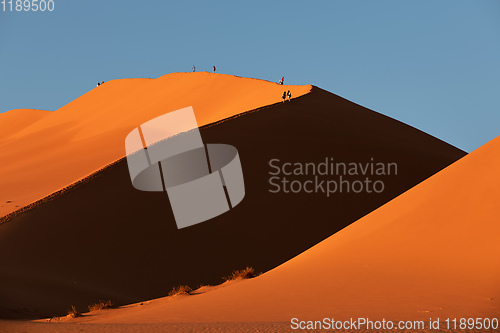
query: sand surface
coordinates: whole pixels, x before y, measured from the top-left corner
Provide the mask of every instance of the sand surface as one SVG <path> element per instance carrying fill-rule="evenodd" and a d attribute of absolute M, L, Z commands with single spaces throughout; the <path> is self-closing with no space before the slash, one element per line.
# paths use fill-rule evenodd
<path fill-rule="evenodd" d="M 61 322 L 2 322 L 7 332 L 98 332 L 294 332 L 290 327 L 290 318 L 296 317 L 305 320 L 320 320 L 326 317 L 340 319 L 367 317 L 373 320 L 421 320 L 453 318 L 498 318 L 500 314 L 500 289 L 497 282 L 500 271 L 498 207 L 497 203 L 500 198 L 498 167 L 499 163 L 500 138 L 497 138 L 382 207 L 277 268 L 253 279 L 236 281 L 193 295 L 169 297 L 115 309 L 92 312 L 76 319 L 63 318 Z M 454 330 L 426 328 L 418 332 L 484 332 L 484 330 Z M 337 332 L 373 332 L 374 330 L 358 329 Z M 396 332 L 393 330 L 375 330 L 378 332 Z M 414 332 L 417 330 L 396 330 L 400 332 Z"/>
<path fill-rule="evenodd" d="M 42 119 L 54 113 L 49 111 L 28 109 L 17 109 L 6 112 L 0 114 L 0 126 L 1 130 L 0 137 L 0 141 L 5 139 L 11 136 Z"/>
<path fill-rule="evenodd" d="M 194 288 L 200 285 L 218 284 L 235 269 L 251 266 L 258 272 L 266 272 L 310 248 L 465 155 L 462 151 L 418 130 L 315 87 L 311 92 L 298 98 L 237 117 L 201 130 L 204 142 L 230 144 L 238 148 L 245 178 L 246 197 L 235 209 L 214 219 L 189 228 L 177 230 L 166 194 L 137 191 L 131 186 L 126 161 L 122 160 L 61 195 L 17 216 L 0 226 L 0 295 L 0 314 L 2 318 L 37 318 L 63 314 L 73 304 L 83 311 L 92 303 L 100 299 L 110 299 L 119 305 L 128 304 L 164 296 L 175 286 L 185 283 Z M 386 190 L 380 194 L 350 193 L 328 197 L 322 193 L 269 193 L 269 160 L 275 158 L 285 161 L 320 162 L 326 157 L 347 161 L 368 161 L 373 157 L 381 161 L 398 163 L 399 175 L 385 178 Z M 341 285 L 341 281 L 334 281 L 333 286 Z"/>
<path fill-rule="evenodd" d="M 490 142 L 385 205 L 293 259 L 258 277 L 198 295 L 155 300 L 148 306 L 136 306 L 99 314 L 87 321 L 95 323 L 227 322 L 285 322 L 294 317 L 306 320 L 329 318 L 343 319 L 365 317 L 375 320 L 428 320 L 432 318 L 498 318 L 500 314 L 500 251 L 498 214 L 500 195 L 500 154 L 500 137 Z"/>
<path fill-rule="evenodd" d="M 283 86 L 263 80 L 243 78 L 228 75 L 200 72 L 198 73 L 175 73 L 166 75 L 156 79 L 126 79 L 110 81 L 101 86 L 97 87 L 54 112 L 34 110 L 13 110 L 0 115 L 0 195 L 0 217 L 12 212 L 71 184 L 110 163 L 125 156 L 124 138 L 130 131 L 146 121 L 168 112 L 193 105 L 199 126 L 205 125 L 255 108 L 280 102 L 283 90 L 290 90 L 295 98 L 310 91 L 311 86 Z"/>
<path fill-rule="evenodd" d="M 272 333 L 295 332 L 328 332 L 351 333 L 361 333 L 376 332 L 373 330 L 360 329 L 354 330 L 332 330 L 328 331 L 322 330 L 292 330 L 289 323 L 234 323 L 230 322 L 222 323 L 170 323 L 138 324 L 82 324 L 60 323 L 45 323 L 17 322 L 1 323 L 0 321 L 0 325 L 4 324 L 5 332 L 14 333 L 57 333 L 61 332 L 70 333 L 98 333 L 102 332 L 119 333 L 136 333 L 134 332 L 147 333 L 179 332 L 186 333 L 211 333 L 215 332 L 226 333 Z M 415 333 L 415 330 L 376 330 L 377 333 Z M 432 330 L 417 330 L 422 333 L 448 333 L 453 331 L 442 329 Z M 480 333 L 485 332 L 480 330 L 461 330 L 462 333 Z"/>
<path fill-rule="evenodd" d="M 5 318 L 44 318 L 36 321 L 0 320 L 0 332 L 292 332 L 290 318 L 305 320 L 368 318 L 372 320 L 423 320 L 468 317 L 500 318 L 500 260 L 498 211 L 500 196 L 500 137 L 464 157 L 464 152 L 420 131 L 310 85 L 292 88 L 302 92 L 302 97 L 246 113 L 241 112 L 279 102 L 281 86 L 272 83 L 217 74 L 199 73 L 193 74 L 171 74 L 155 80 L 119 80 L 106 83 L 55 112 L 19 109 L 0 116 L 0 126 L 10 129 L 0 139 L 0 155 L 18 161 L 0 167 L 1 196 L 9 194 L 15 205 L 22 205 L 59 190 L 108 163 L 116 163 L 0 225 L 0 317 Z M 166 194 L 135 191 L 131 186 L 123 149 L 123 138 L 133 127 L 164 112 L 168 105 L 173 110 L 189 105 L 205 111 L 197 115 L 202 134 L 205 143 L 229 143 L 239 149 L 247 195 L 240 205 L 220 217 L 189 228 L 177 230 Z M 269 194 L 269 159 L 308 162 L 331 156 L 346 161 L 365 161 L 371 158 L 398 164 L 398 177 L 386 177 L 386 190 L 381 194 L 344 194 L 329 198 L 322 194 Z M 81 318 L 45 318 L 63 314 L 73 304 L 82 312 L 97 299 L 112 299 L 121 308 L 84 313 Z M 219 284 L 232 270 L 251 266 L 265 273 L 255 278 Z M 189 295 L 165 297 L 172 287 L 182 284 L 205 285 Z M 233 98 L 244 85 L 251 97 Z M 210 124 L 233 115 L 239 116 L 222 122 Z M 421 332 L 441 332 L 427 329 Z"/>

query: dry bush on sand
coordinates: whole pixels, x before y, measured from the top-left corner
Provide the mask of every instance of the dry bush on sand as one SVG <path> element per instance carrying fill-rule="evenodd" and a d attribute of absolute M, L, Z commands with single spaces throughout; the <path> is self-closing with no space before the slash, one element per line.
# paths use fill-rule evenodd
<path fill-rule="evenodd" d="M 108 300 L 105 302 L 101 300 L 100 300 L 96 303 L 88 306 L 90 312 L 91 311 L 95 311 L 104 309 L 108 309 L 113 308 L 115 307 L 114 303 L 110 300 Z"/>
<path fill-rule="evenodd" d="M 69 318 L 74 318 L 82 316 L 81 312 L 80 312 L 75 308 L 76 307 L 72 305 L 70 310 L 68 310 L 67 314 Z"/>
<path fill-rule="evenodd" d="M 168 295 L 170 296 L 181 295 L 189 295 L 192 290 L 189 286 L 185 285 L 180 285 L 182 286 L 175 287 L 170 291 Z"/>
<path fill-rule="evenodd" d="M 246 267 L 245 269 L 241 270 L 236 270 L 230 275 L 224 278 L 225 281 L 230 281 L 238 279 L 247 279 L 255 277 L 256 275 L 253 268 L 251 267 Z"/>

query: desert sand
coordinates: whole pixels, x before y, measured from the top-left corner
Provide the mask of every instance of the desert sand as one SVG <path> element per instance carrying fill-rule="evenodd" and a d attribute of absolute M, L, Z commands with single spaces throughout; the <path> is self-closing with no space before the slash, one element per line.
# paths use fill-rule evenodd
<path fill-rule="evenodd" d="M 241 332 L 262 331 L 269 332 L 288 331 L 286 323 L 295 317 L 305 320 L 320 320 L 325 317 L 339 319 L 367 317 L 373 320 L 426 320 L 440 318 L 498 318 L 500 314 L 500 287 L 498 283 L 500 265 L 498 209 L 500 176 L 498 172 L 500 143 L 500 136 L 322 242 L 280 266 L 253 279 L 232 282 L 204 292 L 158 299 L 117 309 L 96 311 L 75 319 L 63 319 L 63 323 L 9 323 L 13 331 L 37 327 L 48 333 L 51 329 L 71 332 L 78 328 L 92 333 L 102 328 L 114 332 L 135 330 L 146 332 L 164 331 L 207 332 L 214 331 Z"/>
<path fill-rule="evenodd" d="M 295 317 L 310 320 L 332 317 L 340 319 L 367 317 L 374 319 L 405 320 L 427 320 L 431 318 L 498 318 L 500 314 L 500 261 L 499 224 L 500 176 L 499 137 L 485 145 L 383 206 L 298 256 L 261 276 L 199 295 L 181 297 L 177 300 L 165 299 L 156 300 L 147 307 L 136 306 L 97 315 L 88 321 L 95 323 L 229 322 L 283 322 Z"/>
<path fill-rule="evenodd" d="M 0 140 L 6 139 L 11 136 L 42 119 L 52 114 L 52 112 L 43 110 L 25 109 L 16 109 L 0 114 L 0 127 L 2 131 L 0 135 Z"/>
<path fill-rule="evenodd" d="M 1 217 L 65 187 L 101 168 L 125 156 L 123 138 L 133 129 L 148 120 L 168 112 L 188 106 L 194 107 L 199 127 L 246 111 L 281 101 L 282 91 L 290 89 L 296 98 L 310 91 L 311 86 L 283 86 L 266 81 L 204 72 L 196 73 L 172 73 L 156 79 L 125 79 L 109 81 L 53 112 L 34 110 L 13 110 L 0 115 L 0 161 L 6 161 L 0 165 L 0 217 Z"/>
<path fill-rule="evenodd" d="M 258 272 L 267 272 L 308 249 L 462 157 L 464 152 L 416 129 L 313 86 L 310 92 L 291 101 L 262 108 L 201 128 L 204 142 L 232 144 L 239 150 L 245 179 L 246 197 L 238 207 L 217 218 L 186 229 L 177 230 L 166 194 L 136 191 L 131 185 L 125 160 L 120 160 L 58 196 L 54 197 L 0 225 L 0 259 L 3 268 L 0 272 L 0 313 L 2 318 L 41 318 L 64 314 L 71 304 L 82 310 L 99 299 L 110 299 L 120 306 L 164 296 L 176 285 L 187 284 L 193 288 L 207 284 L 216 285 L 233 270 L 251 266 Z M 329 156 L 348 161 L 369 161 L 372 156 L 382 161 L 398 163 L 399 175 L 385 178 L 386 190 L 380 194 L 350 193 L 328 198 L 323 194 L 273 194 L 269 192 L 269 160 L 276 157 L 284 161 L 320 161 Z M 105 136 L 118 136 L 115 141 L 123 146 L 125 134 L 115 131 L 110 135 L 102 129 Z M 86 161 L 86 154 L 74 156 L 75 161 Z"/>
<path fill-rule="evenodd" d="M 290 331 L 290 319 L 308 320 L 366 318 L 373 320 L 419 320 L 500 316 L 498 222 L 500 137 L 469 154 L 419 130 L 313 86 L 283 86 L 264 81 L 210 73 L 173 73 L 157 79 L 135 79 L 110 81 L 56 111 L 14 110 L 0 116 L 0 156 L 14 162 L 0 166 L 2 215 L 38 200 L 38 204 L 3 219 L 0 229 L 0 318 L 18 320 L 0 320 L 0 332 L 281 332 Z M 228 143 L 239 150 L 245 181 L 246 197 L 236 208 L 218 218 L 178 231 L 166 194 L 136 191 L 131 185 L 123 148 L 124 139 L 130 130 L 155 116 L 193 104 L 205 143 Z M 398 175 L 384 176 L 385 190 L 381 193 L 344 193 L 328 197 L 321 193 L 269 193 L 270 159 L 302 163 L 323 161 L 329 156 L 341 161 L 366 162 L 372 160 L 397 163 Z M 72 304 L 83 312 L 99 299 L 110 299 L 120 308 L 89 312 L 78 318 L 63 317 Z M 222 277 L 249 265 L 264 273 L 252 279 L 223 282 Z M 186 284 L 195 289 L 190 295 L 166 296 L 173 287 Z M 295 98 L 282 104 L 281 91 L 291 89 Z"/>

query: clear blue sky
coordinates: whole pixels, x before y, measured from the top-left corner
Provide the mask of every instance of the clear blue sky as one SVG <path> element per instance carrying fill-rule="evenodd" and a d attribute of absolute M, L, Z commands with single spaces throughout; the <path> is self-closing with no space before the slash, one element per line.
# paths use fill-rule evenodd
<path fill-rule="evenodd" d="M 109 80 L 118 78 L 157 77 L 171 72 L 190 71 L 193 64 L 200 70 L 209 70 L 215 64 L 219 72 L 276 81 L 284 74 L 287 84 L 313 84 L 360 104 L 414 126 L 469 152 L 500 134 L 500 1 L 443 0 L 411 1 L 390 0 L 298 1 L 197 1 L 55 0 L 55 11 L 50 13 L 0 12 L 0 113 L 17 108 L 31 108 L 55 110 L 93 88 L 99 80 Z"/>

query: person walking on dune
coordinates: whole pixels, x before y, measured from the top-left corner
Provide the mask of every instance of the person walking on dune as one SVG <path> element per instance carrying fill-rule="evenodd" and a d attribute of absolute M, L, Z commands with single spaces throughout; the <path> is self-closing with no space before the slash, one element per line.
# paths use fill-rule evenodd
<path fill-rule="evenodd" d="M 289 102 L 291 99 L 291 94 L 290 90 L 288 90 L 287 95 Z"/>
<path fill-rule="evenodd" d="M 216 71 L 216 66 L 213 66 L 213 73 L 217 72 Z"/>
<path fill-rule="evenodd" d="M 97 84 L 98 88 L 101 84 L 99 81 Z"/>
<path fill-rule="evenodd" d="M 284 77 L 282 77 L 279 82 L 280 85 L 283 85 L 284 83 Z"/>
<path fill-rule="evenodd" d="M 192 71 L 195 72 L 195 65 L 192 66 Z"/>
<path fill-rule="evenodd" d="M 283 102 L 285 102 L 287 94 L 285 90 L 282 95 Z"/>

